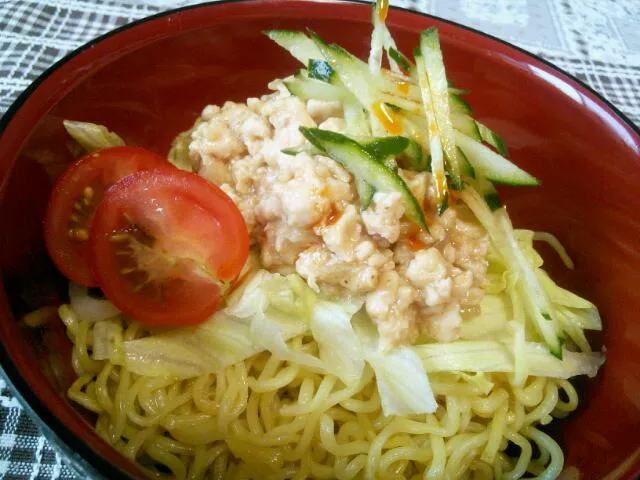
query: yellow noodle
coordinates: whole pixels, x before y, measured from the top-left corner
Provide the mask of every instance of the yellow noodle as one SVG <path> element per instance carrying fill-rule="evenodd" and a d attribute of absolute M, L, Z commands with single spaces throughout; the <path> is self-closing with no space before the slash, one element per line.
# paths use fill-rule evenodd
<path fill-rule="evenodd" d="M 557 384 L 558 388 L 565 392 L 568 398 L 566 402 L 560 399 L 556 402 L 555 408 L 556 410 L 567 413 L 575 410 L 578 406 L 578 395 L 575 389 L 571 383 L 564 379 L 560 379 L 555 382 Z"/>
<path fill-rule="evenodd" d="M 96 398 L 83 391 L 87 386 L 92 384 L 93 380 L 93 376 L 89 374 L 85 374 L 76 379 L 67 392 L 70 399 L 78 403 L 84 407 L 96 413 L 101 413 L 102 409 Z"/>
<path fill-rule="evenodd" d="M 516 480 L 530 471 L 549 479 L 562 468 L 562 453 L 553 440 L 534 427 L 551 419 L 550 415 L 563 415 L 577 408 L 578 396 L 569 381 L 531 376 L 520 386 L 512 376 L 503 374 L 465 375 L 439 372 L 431 377 L 439 406 L 435 414 L 394 417 L 384 417 L 372 369 L 367 366 L 360 381 L 345 385 L 332 375 L 322 375 L 263 353 L 217 372 L 187 380 L 141 377 L 112 362 L 91 359 L 92 324 L 77 319 L 71 309 L 61 309 L 74 347 L 74 366 L 80 374 L 69 390 L 69 398 L 97 413 L 96 432 L 128 457 L 142 462 L 151 476 L 160 478 L 164 475 L 152 465 L 154 461 L 178 479 L 289 479 L 293 478 L 394 479 L 502 478 Z M 313 354 L 319 349 L 311 337 L 296 337 L 290 343 L 291 348 Z M 150 334 L 137 323 L 125 323 L 122 342 Z M 508 457 L 504 452 L 509 441 L 521 449 L 516 459 Z M 532 441 L 536 443 L 541 456 L 532 459 Z"/>
<path fill-rule="evenodd" d="M 501 441 L 504 437 L 507 424 L 508 396 L 498 409 L 492 419 L 488 427 L 489 435 L 488 440 L 482 453 L 480 458 L 484 462 L 491 464 L 494 462 L 501 445 Z"/>
<path fill-rule="evenodd" d="M 446 449 L 444 439 L 440 436 L 431 434 L 430 444 L 432 453 L 432 461 L 427 471 L 426 469 L 423 477 L 426 480 L 439 480 L 444 477 L 446 464 Z"/>
<path fill-rule="evenodd" d="M 556 384 L 552 381 L 548 381 L 545 390 L 545 395 L 537 406 L 524 417 L 524 425 L 529 425 L 549 415 L 558 403 L 558 390 Z"/>

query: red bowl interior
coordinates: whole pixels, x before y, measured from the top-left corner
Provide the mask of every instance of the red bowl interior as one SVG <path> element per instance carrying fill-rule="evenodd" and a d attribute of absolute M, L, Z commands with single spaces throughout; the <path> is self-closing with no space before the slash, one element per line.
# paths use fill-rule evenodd
<path fill-rule="evenodd" d="M 38 81 L 2 119 L 4 131 L 0 140 L 0 262 L 4 281 L 0 294 L 0 338 L 4 347 L 3 362 L 9 378 L 54 433 L 97 467 L 96 453 L 135 477 L 141 474 L 93 433 L 91 426 L 64 397 L 61 388 L 48 374 L 46 350 L 35 336 L 18 325 L 15 318 L 30 300 L 16 297 L 25 284 L 41 292 L 49 292 L 56 276 L 42 265 L 41 221 L 50 185 L 46 170 L 55 170 L 70 160 L 61 121 L 66 118 L 98 122 L 118 132 L 128 141 L 165 154 L 174 135 L 190 126 L 204 105 L 264 94 L 268 81 L 297 69 L 296 62 L 260 33 L 267 28 L 311 29 L 362 56 L 368 53 L 370 22 L 368 5 L 312 1 L 263 0 L 205 5 L 150 19 L 103 38 L 63 62 Z M 456 85 L 472 90 L 468 98 L 478 118 L 503 134 L 513 159 L 543 181 L 542 188 L 504 190 L 515 226 L 554 232 L 577 263 L 574 271 L 559 270 L 549 255 L 550 264 L 560 281 L 599 305 L 606 326 L 602 340 L 607 350 L 607 363 L 596 380 L 587 384 L 582 408 L 564 423 L 559 437 L 567 456 L 565 465 L 578 467 L 585 479 L 600 479 L 618 468 L 629 477 L 638 469 L 640 437 L 640 323 L 636 319 L 640 306 L 640 198 L 640 134 L 611 107 L 584 86 L 536 58 L 492 38 L 441 20 L 395 9 L 389 14 L 389 24 L 402 50 L 410 52 L 421 30 L 432 25 L 439 27 L 448 73 Z"/>

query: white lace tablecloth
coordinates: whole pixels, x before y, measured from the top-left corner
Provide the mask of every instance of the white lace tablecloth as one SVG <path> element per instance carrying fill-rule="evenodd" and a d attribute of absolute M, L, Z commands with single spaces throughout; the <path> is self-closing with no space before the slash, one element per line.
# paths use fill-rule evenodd
<path fill-rule="evenodd" d="M 636 123 L 640 125 L 640 0 L 391 0 L 392 4 L 437 15 L 478 29 L 504 39 L 544 58 L 578 77 L 604 96 Z M 156 0 L 42 0 L 38 1 L 0 0 L 0 115 L 4 113 L 18 95 L 49 66 L 64 55 L 87 41 L 114 28 L 163 10 L 199 2 Z M 74 479 L 78 478 L 43 437 L 0 378 L 0 479 Z"/>

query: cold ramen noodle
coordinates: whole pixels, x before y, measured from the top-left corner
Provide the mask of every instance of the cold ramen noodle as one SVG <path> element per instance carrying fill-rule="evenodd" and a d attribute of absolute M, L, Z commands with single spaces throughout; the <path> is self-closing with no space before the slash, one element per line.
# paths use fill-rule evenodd
<path fill-rule="evenodd" d="M 90 154 L 75 163 L 60 181 L 74 194 L 66 199 L 57 186 L 46 219 L 47 244 L 53 260 L 70 279 L 69 302 L 58 309 L 73 345 L 72 364 L 78 376 L 67 395 L 96 415 L 95 431 L 154 478 L 359 479 L 556 478 L 564 468 L 563 451 L 542 427 L 576 409 L 579 398 L 569 379 L 579 375 L 595 376 L 605 358 L 591 349 L 584 332 L 603 328 L 595 305 L 558 286 L 544 271 L 533 242 L 548 241 L 571 269 L 568 255 L 552 235 L 514 228 L 493 184 L 535 186 L 539 181 L 506 159 L 506 148 L 498 135 L 473 118 L 461 91 L 448 83 L 436 30 L 423 31 L 411 60 L 398 51 L 385 23 L 385 5 L 375 6 L 369 63 L 309 32 L 269 31 L 267 35 L 301 62 L 301 69 L 285 79 L 272 81 L 269 94 L 240 103 L 206 106 L 193 128 L 177 137 L 166 161 L 140 148 L 123 146 L 122 138 L 99 125 L 66 121 L 67 131 Z M 105 297 L 86 288 L 99 286 Z"/>

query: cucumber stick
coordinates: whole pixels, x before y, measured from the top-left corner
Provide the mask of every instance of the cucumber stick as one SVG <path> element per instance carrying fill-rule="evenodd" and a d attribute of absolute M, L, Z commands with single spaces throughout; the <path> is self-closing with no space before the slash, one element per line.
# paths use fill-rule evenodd
<path fill-rule="evenodd" d="M 477 122 L 470 116 L 466 114 L 457 113 L 453 113 L 451 117 L 454 128 L 477 141 L 481 142 L 482 138 L 480 130 Z"/>
<path fill-rule="evenodd" d="M 380 17 L 386 17 L 382 0 L 376 0 L 372 10 L 372 16 L 373 30 L 370 44 L 371 46 L 368 61 L 369 70 L 371 74 L 376 76 L 380 73 L 384 48 L 385 26 L 384 20 Z"/>
<path fill-rule="evenodd" d="M 471 179 L 475 179 L 476 175 L 475 170 L 471 164 L 468 160 L 463 150 L 458 147 L 456 147 L 458 151 L 459 158 L 461 162 L 462 174 L 466 177 Z"/>
<path fill-rule="evenodd" d="M 267 36 L 281 47 L 288 51 L 291 55 L 307 67 L 310 60 L 315 59 L 320 59 L 324 58 L 312 40 L 310 40 L 304 32 L 284 30 L 268 30 L 264 32 Z"/>
<path fill-rule="evenodd" d="M 311 39 L 325 59 L 337 74 L 341 82 L 353 95 L 360 103 L 360 104 L 370 112 L 379 95 L 375 87 L 375 82 L 369 72 L 367 64 L 351 54 L 338 45 L 325 43 L 321 38 L 314 34 L 311 34 Z M 373 115 L 369 115 L 373 134 L 377 135 L 385 133 L 385 129 Z"/>
<path fill-rule="evenodd" d="M 562 354 L 561 332 L 558 327 L 553 308 L 532 266 L 527 260 L 518 243 L 505 208 L 499 208 L 493 213 L 480 193 L 468 185 L 459 195 L 460 199 L 467 205 L 488 233 L 491 242 L 500 255 L 508 270 L 514 274 L 518 294 L 525 306 L 528 318 L 532 320 L 538 332 L 552 354 L 561 359 Z"/>
<path fill-rule="evenodd" d="M 355 177 L 357 178 L 355 180 L 357 192 L 359 197 L 361 206 L 361 210 L 367 210 L 371 203 L 375 192 L 375 188 L 371 184 L 367 183 L 364 179 Z"/>
<path fill-rule="evenodd" d="M 310 59 L 308 65 L 308 73 L 309 77 L 326 82 L 331 83 L 332 78 L 334 77 L 335 73 L 329 64 L 325 60 L 319 59 Z"/>
<path fill-rule="evenodd" d="M 314 41 L 301 31 L 276 30 L 269 30 L 264 33 L 272 40 L 288 52 L 307 67 L 310 60 L 323 59 L 324 57 L 317 45 L 317 40 L 323 41 L 316 36 Z M 382 75 L 375 80 L 370 76 L 367 64 L 345 51 L 354 60 L 360 63 L 369 78 L 366 80 L 373 81 L 372 85 L 379 83 L 380 93 L 394 97 L 403 98 L 414 103 L 420 103 L 420 89 L 414 84 L 415 80 L 410 77 L 405 81 L 400 81 L 387 71 L 382 71 Z M 471 109 L 468 103 L 460 97 L 461 89 L 449 88 L 448 94 L 451 111 L 466 114 L 471 113 Z M 389 55 L 398 65 L 402 64 L 403 68 L 409 65 L 412 75 L 415 69 L 408 59 L 395 48 L 389 47 Z"/>
<path fill-rule="evenodd" d="M 396 64 L 403 73 L 410 76 L 414 75 L 415 69 L 410 60 L 401 52 L 395 48 L 390 47 L 387 52 L 389 56 Z"/>
<path fill-rule="evenodd" d="M 343 101 L 348 97 L 349 93 L 342 87 L 330 84 L 323 81 L 310 78 L 302 78 L 285 79 L 284 84 L 291 94 L 305 101 L 311 99 L 331 101 Z"/>
<path fill-rule="evenodd" d="M 422 92 L 423 104 L 427 119 L 427 129 L 429 133 L 429 149 L 431 157 L 431 169 L 435 184 L 435 191 L 437 200 L 439 205 L 443 205 L 447 199 L 448 189 L 443 150 L 440 140 L 440 133 L 437 127 L 437 122 L 435 117 L 435 113 L 431 107 L 431 102 L 428 79 L 426 74 L 425 67 L 421 55 L 418 53 L 415 57 L 418 77 Z"/>
<path fill-rule="evenodd" d="M 514 234 L 512 225 L 505 209 L 501 208 L 494 213 L 498 227 L 502 232 L 508 243 L 513 262 L 511 266 L 516 267 L 519 275 L 518 280 L 525 308 L 529 317 L 533 319 L 536 328 L 553 355 L 562 360 L 562 349 L 561 336 L 554 310 L 548 297 L 533 268 L 519 246 Z"/>
<path fill-rule="evenodd" d="M 449 103 L 448 84 L 437 30 L 433 27 L 422 32 L 420 39 L 420 54 L 416 61 L 422 64 L 423 68 L 419 69 L 419 77 L 425 109 L 430 108 L 433 113 L 443 151 L 448 161 L 452 184 L 457 187 L 461 185 L 460 177 L 462 172 L 461 163 L 458 157 Z M 431 102 L 427 108 L 427 98 Z"/>
<path fill-rule="evenodd" d="M 416 140 L 410 139 L 407 147 L 403 153 L 397 158 L 398 163 L 401 168 L 420 172 L 429 170 L 430 165 L 429 160 L 422 147 Z"/>
<path fill-rule="evenodd" d="M 501 156 L 508 157 L 508 151 L 505 143 L 502 137 L 480 122 L 476 121 L 477 128 L 482 140 L 496 149 Z"/>
<path fill-rule="evenodd" d="M 364 149 L 374 157 L 382 161 L 383 161 L 390 157 L 394 157 L 399 155 L 405 151 L 409 145 L 409 139 L 401 136 L 390 136 L 386 137 L 378 137 L 360 143 Z"/>
<path fill-rule="evenodd" d="M 313 145 L 325 151 L 329 157 L 340 163 L 352 173 L 356 179 L 364 180 L 377 191 L 386 192 L 398 192 L 402 196 L 405 206 L 405 214 L 407 218 L 415 223 L 424 230 L 428 231 L 421 207 L 401 177 L 387 168 L 384 164 L 370 154 L 365 148 L 355 141 L 341 134 L 331 131 L 301 127 L 300 131 Z"/>
<path fill-rule="evenodd" d="M 528 186 L 538 186 L 540 183 L 537 179 L 486 146 L 456 130 L 455 135 L 456 143 L 463 151 L 476 172 L 494 182 L 511 185 Z"/>
<path fill-rule="evenodd" d="M 491 211 L 495 211 L 504 206 L 494 186 L 490 181 L 483 177 L 479 177 L 469 182 L 472 187 L 482 196 L 485 202 Z"/>

